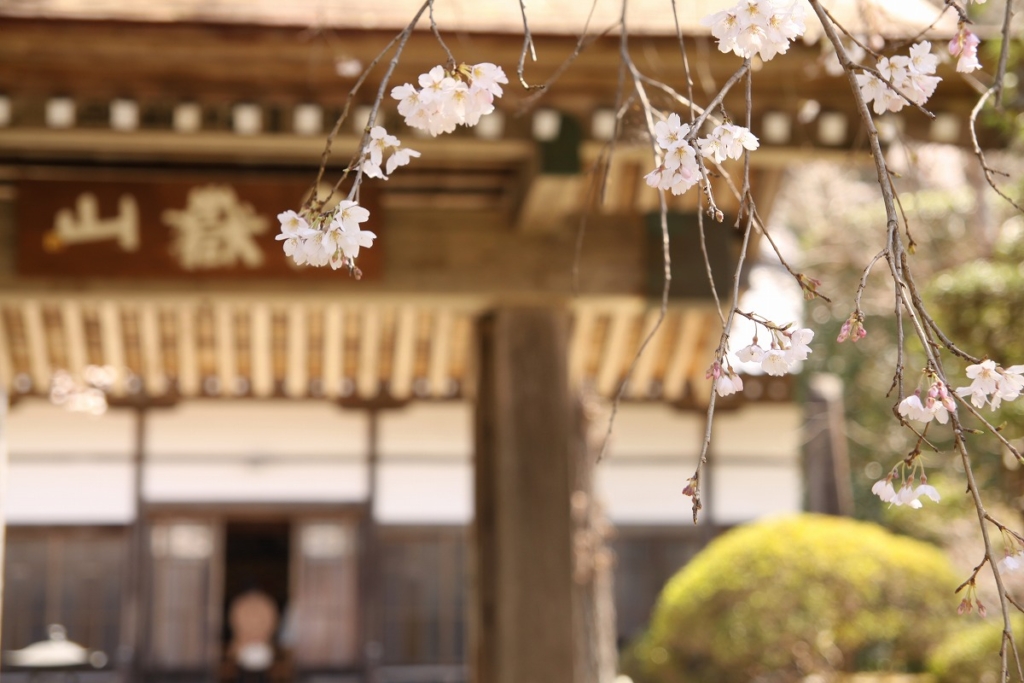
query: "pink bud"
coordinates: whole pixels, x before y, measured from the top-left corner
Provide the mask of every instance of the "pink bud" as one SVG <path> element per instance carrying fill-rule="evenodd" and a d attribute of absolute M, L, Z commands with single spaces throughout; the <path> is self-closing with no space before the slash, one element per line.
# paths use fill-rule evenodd
<path fill-rule="evenodd" d="M 843 322 L 840 333 L 837 338 L 837 342 L 840 343 L 844 342 L 845 340 L 849 338 L 851 329 L 851 323 L 849 319 Z"/>

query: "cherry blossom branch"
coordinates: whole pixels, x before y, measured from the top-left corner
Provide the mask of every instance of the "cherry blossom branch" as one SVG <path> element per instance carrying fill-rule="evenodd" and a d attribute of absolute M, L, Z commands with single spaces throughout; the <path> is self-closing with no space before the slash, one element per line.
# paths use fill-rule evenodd
<path fill-rule="evenodd" d="M 592 0 L 591 7 L 586 21 L 572 53 L 563 61 L 549 78 L 541 85 L 532 87 L 533 92 L 523 99 L 519 108 L 521 112 L 529 109 L 543 94 L 552 85 L 562 76 L 589 45 L 599 38 L 603 37 L 621 24 L 617 22 L 598 34 L 588 35 L 589 27 L 596 8 L 597 0 Z M 522 73 L 519 78 L 522 79 Z"/>
<path fill-rule="evenodd" d="M 1024 208 L 1002 191 L 996 184 L 994 176 L 998 175 L 1008 177 L 1007 173 L 992 168 L 989 164 L 978 140 L 977 131 L 977 117 L 991 95 L 1001 93 L 1001 87 L 1002 80 L 999 80 L 981 96 L 971 112 L 969 119 L 969 128 L 974 154 L 978 159 L 985 178 L 990 187 L 1002 198 L 1020 212 L 1024 213 Z"/>
<path fill-rule="evenodd" d="M 862 321 L 863 317 L 861 303 L 863 293 L 866 288 L 869 275 L 875 264 L 881 259 L 887 256 L 888 250 L 882 248 L 871 260 L 863 270 L 854 298 L 854 309 L 855 313 L 860 315 Z"/>
<path fill-rule="evenodd" d="M 754 222 L 754 212 L 751 206 L 747 206 L 743 239 L 732 281 L 732 302 L 724 323 L 719 343 L 714 355 L 714 364 L 720 364 L 727 351 L 733 323 L 738 310 L 741 274 L 744 266 Z M 688 481 L 684 493 L 691 496 L 693 523 L 697 524 L 699 512 L 702 508 L 701 491 L 702 470 L 707 465 L 707 455 L 711 440 L 717 395 L 716 384 L 713 380 L 711 387 L 708 406 L 706 413 L 704 437 L 694 473 Z M 723 92 L 731 86 L 733 81 L 748 73 L 746 93 L 746 120 L 749 127 L 752 110 L 750 72 L 750 58 L 744 60 L 743 65 L 723 88 Z M 744 184 L 741 194 L 740 213 L 742 213 L 749 198 L 749 150 L 745 150 L 745 173 Z M 708 106 L 703 117 L 720 102 L 723 96 L 721 91 L 713 104 Z M 694 130 L 700 125 L 701 119 L 694 126 Z"/>
<path fill-rule="evenodd" d="M 690 103 L 690 119 L 692 125 L 694 121 L 694 111 L 693 82 L 686 50 L 685 41 L 679 20 L 678 15 L 676 0 L 671 1 L 675 30 L 676 28 L 677 41 L 679 45 L 687 89 L 687 99 Z"/>
<path fill-rule="evenodd" d="M 395 53 L 382 80 L 365 128 L 356 152 L 356 160 L 365 147 L 369 138 L 369 133 L 384 95 L 388 82 L 396 67 L 406 44 L 413 30 L 424 12 L 433 5 L 433 0 L 427 0 L 420 7 L 409 24 L 394 38 L 386 46 L 370 63 L 350 90 L 341 114 L 328 136 L 311 196 L 306 205 L 312 212 L 320 212 L 338 190 L 353 168 L 352 162 L 343 171 L 342 175 L 323 201 L 319 199 L 317 190 L 323 177 L 332 149 L 332 144 L 348 115 L 354 97 L 372 70 L 392 48 L 397 45 Z M 357 192 L 362 175 L 362 169 L 360 165 L 350 194 Z"/>
<path fill-rule="evenodd" d="M 602 462 L 610 443 L 615 420 L 621 401 L 629 382 L 642 355 L 660 328 L 667 314 L 670 287 L 672 278 L 671 267 L 670 241 L 668 229 L 668 209 L 664 190 L 659 190 L 661 236 L 662 240 L 663 280 L 659 313 L 654 325 L 639 346 L 627 371 L 621 380 L 613 400 L 606 432 L 597 461 Z M 631 75 L 636 96 L 639 100 L 643 111 L 654 156 L 658 157 L 653 109 L 638 71 L 629 54 L 626 16 L 628 0 L 622 0 L 620 23 L 621 27 L 620 46 L 620 56 L 621 64 Z"/>
<path fill-rule="evenodd" d="M 1009 52 L 1010 38 L 1010 30 L 1013 11 L 1013 0 L 1006 0 L 1003 20 L 1001 29 L 1002 39 L 1000 52 L 994 84 L 996 91 L 996 101 L 995 103 L 997 108 L 1002 106 L 1002 99 Z"/>
<path fill-rule="evenodd" d="M 434 0 L 429 0 L 429 18 L 431 31 L 447 56 L 449 70 L 454 70 L 456 65 L 456 61 L 454 56 L 441 36 L 434 17 Z"/>
<path fill-rule="evenodd" d="M 327 164 L 331 155 L 333 143 L 348 116 L 354 98 L 374 68 L 403 36 L 407 38 L 423 13 L 433 1 L 428 0 L 421 7 L 410 24 L 404 30 L 389 41 L 367 66 L 349 91 L 342 111 L 328 135 L 326 139 L 325 146 L 316 178 L 313 184 L 310 197 L 305 208 L 318 213 L 330 198 L 320 201 L 317 195 L 317 189 L 324 176 Z"/>
<path fill-rule="evenodd" d="M 928 332 L 919 319 L 915 300 L 908 301 L 904 295 L 905 279 L 903 273 L 905 266 L 897 212 L 889 174 L 873 119 L 862 94 L 854 72 L 855 66 L 851 61 L 834 26 L 825 13 L 819 0 L 808 0 L 821 22 L 826 34 L 833 45 L 846 74 L 863 124 L 866 129 L 887 218 L 888 253 L 887 260 L 896 288 L 898 306 L 902 305 L 920 341 L 930 366 L 943 384 L 948 386 L 941 362 L 934 349 Z M 1006 588 L 995 562 L 993 549 L 985 518 L 986 512 L 973 472 L 960 421 L 954 410 L 949 416 L 954 438 L 955 450 L 960 455 L 971 496 L 978 516 L 986 557 L 989 561 L 997 588 L 1004 625 L 1003 681 L 1007 680 L 1005 647 L 1016 649 L 1009 613 Z"/>
<path fill-rule="evenodd" d="M 961 404 L 976 418 L 980 421 L 991 434 L 995 436 L 1010 453 L 1020 462 L 1024 462 L 1024 457 L 1016 447 L 1007 439 L 1002 435 L 1001 430 L 990 423 L 968 400 L 961 396 L 957 395 L 956 400 Z"/>
<path fill-rule="evenodd" d="M 537 61 L 537 56 L 535 47 L 529 27 L 526 13 L 525 0 L 519 0 L 523 26 L 524 40 L 520 56 L 517 67 L 517 73 L 519 81 L 523 88 L 529 91 L 543 88 L 543 85 L 529 85 L 525 79 L 524 73 L 527 53 L 529 53 L 533 61 Z"/>

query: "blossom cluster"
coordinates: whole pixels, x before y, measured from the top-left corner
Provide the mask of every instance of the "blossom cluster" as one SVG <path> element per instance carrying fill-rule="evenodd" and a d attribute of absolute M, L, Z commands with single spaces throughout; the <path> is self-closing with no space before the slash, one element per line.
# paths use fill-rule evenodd
<path fill-rule="evenodd" d="M 991 360 L 985 360 L 978 364 L 971 365 L 966 368 L 966 374 L 973 382 L 967 387 L 961 387 L 956 390 L 957 395 L 962 397 L 969 396 L 972 403 L 976 408 L 981 408 L 988 404 L 992 410 L 998 409 L 1002 401 L 1012 401 L 1019 397 L 1024 389 L 1024 365 L 1015 365 L 1004 369 Z"/>
<path fill-rule="evenodd" d="M 372 232 L 361 229 L 360 225 L 369 219 L 369 211 L 354 201 L 348 200 L 339 203 L 329 222 L 325 219 L 317 222 L 317 227 L 312 227 L 305 218 L 294 211 L 289 210 L 277 215 L 281 225 L 281 233 L 275 238 L 283 243 L 284 253 L 292 258 L 296 265 L 330 266 L 333 270 L 345 266 L 354 268 L 354 259 L 358 256 L 360 249 L 371 247 L 376 235 Z"/>
<path fill-rule="evenodd" d="M 364 175 L 371 178 L 385 179 L 399 167 L 409 164 L 411 158 L 421 156 L 418 151 L 407 148 L 402 148 L 400 140 L 396 137 L 387 133 L 386 129 L 380 126 L 374 126 L 370 132 L 370 140 L 364 149 L 361 164 Z M 389 155 L 386 164 L 383 159 L 385 153 Z M 381 163 L 385 163 L 385 169 L 381 168 Z"/>
<path fill-rule="evenodd" d="M 919 389 L 903 399 L 898 406 L 898 411 L 901 416 L 914 420 L 927 423 L 934 419 L 941 424 L 947 424 L 949 417 L 949 413 L 955 412 L 956 408 L 955 403 L 945 384 L 933 375 L 933 380 L 923 400 Z"/>
<path fill-rule="evenodd" d="M 928 484 L 926 476 L 922 474 L 920 478 L 920 485 L 915 486 L 915 478 L 913 474 L 908 478 L 903 480 L 901 487 L 897 490 L 892 483 L 896 472 L 891 472 L 886 478 L 878 481 L 873 485 L 871 492 L 876 495 L 883 501 L 895 506 L 901 506 L 905 505 L 916 510 L 924 506 L 918 498 L 925 496 L 935 502 L 939 502 L 940 496 L 937 490 L 932 486 Z"/>
<path fill-rule="evenodd" d="M 855 343 L 866 336 L 867 332 L 863 324 L 863 318 L 860 313 L 855 312 L 843 323 L 836 342 L 841 343 L 849 339 Z"/>
<path fill-rule="evenodd" d="M 895 112 L 901 110 L 908 101 L 922 106 L 934 92 L 941 78 L 934 75 L 937 65 L 937 56 L 931 53 L 931 45 L 929 41 L 921 41 L 910 48 L 909 55 L 896 55 L 890 58 L 881 57 L 875 67 L 885 81 L 870 73 L 857 74 L 856 78 L 866 103 L 874 102 L 873 110 L 880 115 L 887 111 Z"/>
<path fill-rule="evenodd" d="M 655 124 L 654 131 L 657 145 L 666 152 L 662 164 L 646 175 L 645 180 L 649 186 L 670 191 L 675 195 L 683 194 L 699 181 L 700 173 L 695 149 L 688 140 L 691 129 L 690 124 L 682 123 L 678 114 L 672 113 L 665 120 Z M 706 138 L 696 140 L 696 144 L 702 156 L 720 163 L 727 158 L 739 159 L 745 151 L 758 149 L 759 141 L 746 127 L 726 123 L 716 126 Z"/>
<path fill-rule="evenodd" d="M 720 396 L 729 396 L 737 393 L 743 391 L 743 382 L 741 377 L 729 366 L 723 371 L 720 363 L 716 361 L 711 367 L 706 374 L 706 379 L 714 379 L 716 393 Z"/>
<path fill-rule="evenodd" d="M 783 54 L 787 51 L 791 41 L 803 34 L 805 30 L 803 5 L 794 0 L 742 0 L 732 8 L 712 14 L 702 20 L 702 25 L 710 27 L 712 35 L 718 40 L 718 49 L 724 53 L 732 52 L 745 59 L 758 55 L 762 61 L 768 61 L 778 54 Z"/>
<path fill-rule="evenodd" d="M 808 346 L 814 335 L 814 331 L 804 328 L 791 331 L 773 330 L 773 340 L 770 348 L 766 349 L 759 346 L 756 337 L 751 344 L 736 352 L 736 357 L 743 362 L 753 362 L 760 363 L 762 370 L 766 373 L 773 376 L 782 376 L 791 370 L 796 363 L 805 360 L 811 350 Z"/>
<path fill-rule="evenodd" d="M 492 63 L 482 63 L 474 65 L 461 64 L 451 73 L 439 65 L 418 77 L 419 89 L 408 83 L 395 87 L 390 96 L 399 101 L 398 110 L 409 126 L 426 131 L 433 136 L 454 131 L 458 125 L 475 126 L 482 116 L 494 111 L 493 99 L 504 94 L 500 84 L 507 84 L 508 80 L 503 70 Z"/>
<path fill-rule="evenodd" d="M 958 58 L 956 69 L 958 72 L 969 73 L 981 68 L 977 55 L 977 51 L 980 41 L 979 37 L 968 29 L 965 23 L 960 22 L 957 33 L 950 41 L 948 47 L 950 55 Z"/>

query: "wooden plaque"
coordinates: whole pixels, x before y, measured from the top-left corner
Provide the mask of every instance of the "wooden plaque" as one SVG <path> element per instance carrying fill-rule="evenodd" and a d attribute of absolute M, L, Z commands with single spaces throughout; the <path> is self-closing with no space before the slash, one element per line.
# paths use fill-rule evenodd
<path fill-rule="evenodd" d="M 299 208 L 310 186 L 298 179 L 229 181 L 206 178 L 143 180 L 127 178 L 123 180 L 79 181 L 22 180 L 17 183 L 16 223 L 18 236 L 17 271 L 22 276 L 161 279 L 233 279 L 330 278 L 341 281 L 350 279 L 347 271 L 294 265 L 275 238 L 280 232 L 278 213 Z M 356 262 L 366 279 L 381 278 L 383 265 L 382 240 L 378 238 L 371 249 L 362 249 Z M 381 236 L 383 220 L 369 187 L 361 187 L 361 204 L 371 211 L 370 220 L 361 226 Z"/>

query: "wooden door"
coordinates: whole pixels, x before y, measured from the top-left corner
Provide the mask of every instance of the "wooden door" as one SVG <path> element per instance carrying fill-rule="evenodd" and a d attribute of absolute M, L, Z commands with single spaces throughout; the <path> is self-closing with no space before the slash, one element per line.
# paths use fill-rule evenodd
<path fill-rule="evenodd" d="M 295 666 L 299 670 L 334 670 L 354 668 L 360 660 L 358 585 L 358 519 L 352 517 L 337 519 L 309 519 L 297 521 L 292 536 L 292 595 L 286 618 Z"/>
<path fill-rule="evenodd" d="M 220 598 L 220 525 L 209 519 L 169 519 L 153 521 L 149 535 L 150 566 L 149 581 L 149 616 L 147 669 L 156 672 L 175 672 L 208 675 L 213 671 L 219 655 L 221 637 Z"/>

